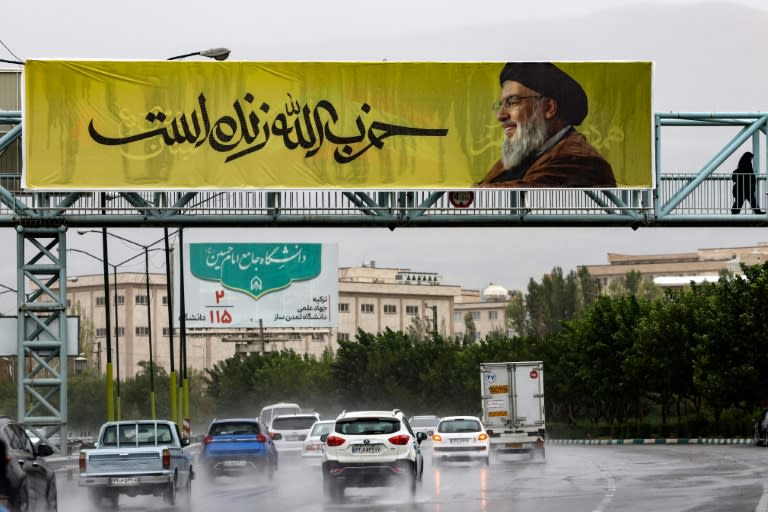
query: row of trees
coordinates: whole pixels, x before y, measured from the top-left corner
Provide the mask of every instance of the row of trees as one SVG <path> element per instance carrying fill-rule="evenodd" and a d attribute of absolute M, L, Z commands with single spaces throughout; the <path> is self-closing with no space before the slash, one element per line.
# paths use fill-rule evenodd
<path fill-rule="evenodd" d="M 768 381 L 768 266 L 745 268 L 743 277 L 724 275 L 717 284 L 692 285 L 690 289 L 662 292 L 636 274 L 629 274 L 606 295 L 597 293 L 592 279 L 582 271 L 565 276 L 557 269 L 540 283 L 532 282 L 527 295 L 509 308 L 518 308 L 518 317 L 511 316 L 512 326 L 522 334 L 510 338 L 498 332 L 477 343 L 462 344 L 413 332 L 358 333 L 356 341 L 342 342 L 336 355 L 326 354 L 318 360 L 289 353 L 258 355 L 226 361 L 207 372 L 208 392 L 222 412 L 234 414 L 243 403 L 255 405 L 290 398 L 332 414 L 344 408 L 401 407 L 412 413 L 477 413 L 479 409 L 479 363 L 487 361 L 545 360 L 548 420 L 565 426 L 596 425 L 637 428 L 644 424 L 656 424 L 661 432 L 691 435 L 749 435 L 752 415 L 767 403 L 768 393 L 761 384 Z"/>
<path fill-rule="evenodd" d="M 480 407 L 479 363 L 493 361 L 544 360 L 547 416 L 553 434 L 568 435 L 587 428 L 587 434 L 606 433 L 630 435 L 645 427 L 667 435 L 749 435 L 751 417 L 766 404 L 768 393 L 762 383 L 768 382 L 768 265 L 745 268 L 743 277 L 723 276 L 719 282 L 662 293 L 633 273 L 606 295 L 598 292 L 591 277 L 582 271 L 565 275 L 558 269 L 538 283 L 532 280 L 525 295 L 520 295 L 510 303 L 510 328 L 520 334 L 494 333 L 478 342 L 455 343 L 416 325 L 404 332 L 358 333 L 354 341 L 341 341 L 339 351 L 316 358 L 287 351 L 230 358 L 192 377 L 193 426 L 197 432 L 214 416 L 255 416 L 263 405 L 283 400 L 314 408 L 327 418 L 345 409 L 399 407 L 409 414 L 478 414 Z M 70 420 L 74 429 L 94 426 L 104 418 L 103 378 L 87 372 L 70 380 Z M 146 363 L 138 375 L 121 383 L 123 417 L 148 416 L 149 367 Z M 157 367 L 155 378 L 160 415 L 170 415 L 167 374 Z M 0 404 L 9 403 L 13 398 L 0 395 Z"/>

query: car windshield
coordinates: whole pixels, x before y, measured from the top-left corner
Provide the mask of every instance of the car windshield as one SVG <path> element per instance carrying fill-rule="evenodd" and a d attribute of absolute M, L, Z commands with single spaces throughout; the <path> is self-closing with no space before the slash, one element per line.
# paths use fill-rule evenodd
<path fill-rule="evenodd" d="M 210 435 L 255 435 L 261 433 L 258 424 L 254 422 L 222 422 L 213 424 L 210 429 Z"/>
<path fill-rule="evenodd" d="M 464 419 L 460 420 L 453 420 L 443 421 L 438 428 L 438 432 L 443 433 L 457 433 L 478 432 L 482 430 L 481 424 L 476 420 L 469 420 Z"/>
<path fill-rule="evenodd" d="M 102 438 L 102 445 L 116 447 L 120 446 L 143 445 L 151 445 L 169 443 L 174 441 L 169 426 L 165 424 L 120 424 L 118 425 L 111 425 L 105 428 Z"/>
<path fill-rule="evenodd" d="M 353 419 L 336 421 L 334 430 L 338 433 L 352 435 L 365 435 L 388 434 L 396 432 L 400 429 L 400 421 L 396 419 L 386 418 L 357 418 Z"/>
<path fill-rule="evenodd" d="M 313 426 L 310 436 L 321 436 L 325 434 L 329 434 L 332 430 L 333 426 L 333 423 L 318 423 Z"/>
<path fill-rule="evenodd" d="M 411 426 L 415 428 L 422 427 L 432 427 L 436 426 L 439 422 L 439 418 L 435 417 L 415 417 L 410 422 Z"/>
<path fill-rule="evenodd" d="M 275 418 L 272 423 L 272 430 L 309 430 L 318 419 L 314 417 L 300 417 L 284 416 Z"/>

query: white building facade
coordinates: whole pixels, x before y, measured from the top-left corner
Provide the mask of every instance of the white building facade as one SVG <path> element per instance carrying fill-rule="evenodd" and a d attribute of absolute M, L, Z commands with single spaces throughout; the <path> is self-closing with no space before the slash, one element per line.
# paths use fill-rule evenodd
<path fill-rule="evenodd" d="M 290 349 L 297 353 L 319 356 L 326 351 L 336 352 L 340 340 L 354 340 L 359 329 L 377 334 L 387 329 L 406 332 L 419 323 L 422 332 L 436 332 L 448 339 L 462 337 L 464 329 L 464 315 L 469 314 L 473 317 L 479 340 L 492 331 L 504 331 L 506 322 L 505 303 L 496 298 L 491 302 L 482 302 L 479 291 L 462 289 L 459 285 L 443 285 L 439 274 L 392 268 L 377 268 L 372 264 L 339 269 L 338 323 L 336 328 L 310 328 L 186 329 L 187 368 L 202 370 L 237 354 L 260 353 Z M 149 361 L 150 323 L 148 319 L 146 278 L 144 273 L 118 273 L 117 278 L 117 296 L 115 300 L 114 277 L 110 276 L 110 315 L 113 332 L 111 343 L 113 367 L 119 367 L 120 378 L 132 377 L 140 370 L 139 361 Z M 69 314 L 81 314 L 81 325 L 91 329 L 89 346 L 80 348 L 101 373 L 106 366 L 107 336 L 103 275 L 88 275 L 70 279 L 67 288 Z M 171 340 L 165 274 L 151 273 L 149 279 L 153 362 L 170 371 Z M 176 324 L 173 339 L 174 368 L 178 371 L 180 341 Z M 115 321 L 115 301 L 117 302 L 117 321 Z"/>

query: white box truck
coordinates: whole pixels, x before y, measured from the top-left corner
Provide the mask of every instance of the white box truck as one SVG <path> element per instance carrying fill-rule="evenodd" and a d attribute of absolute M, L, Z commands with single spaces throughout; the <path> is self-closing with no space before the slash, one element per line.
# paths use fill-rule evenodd
<path fill-rule="evenodd" d="M 544 457 L 546 433 L 544 399 L 544 374 L 542 361 L 481 363 L 480 368 L 482 399 L 482 420 L 489 436 L 491 455 L 523 453 L 528 454 L 532 457 Z"/>

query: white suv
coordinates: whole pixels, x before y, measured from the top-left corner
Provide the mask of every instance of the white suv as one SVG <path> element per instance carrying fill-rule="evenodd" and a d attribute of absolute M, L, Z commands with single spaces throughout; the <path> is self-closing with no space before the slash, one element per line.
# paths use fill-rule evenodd
<path fill-rule="evenodd" d="M 325 447 L 322 460 L 324 487 L 327 496 L 333 501 L 339 501 L 343 496 L 345 487 L 379 487 L 398 482 L 408 483 L 412 494 L 417 491 L 417 484 L 421 481 L 423 469 L 423 460 L 419 444 L 428 437 L 422 431 L 415 435 L 404 414 L 399 409 L 389 411 L 367 411 L 345 412 L 338 416 L 331 433 L 323 436 Z"/>

